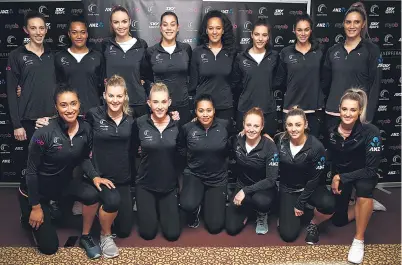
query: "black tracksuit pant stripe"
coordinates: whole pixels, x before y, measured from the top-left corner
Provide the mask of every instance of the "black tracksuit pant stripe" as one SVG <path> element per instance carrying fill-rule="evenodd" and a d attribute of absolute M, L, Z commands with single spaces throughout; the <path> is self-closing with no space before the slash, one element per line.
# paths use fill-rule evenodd
<path fill-rule="evenodd" d="M 227 185 L 215 186 L 213 187 L 205 185 L 202 180 L 190 174 L 183 175 L 183 186 L 180 197 L 180 205 L 182 209 L 188 213 L 193 213 L 202 203 L 203 207 L 203 216 L 205 225 L 209 233 L 214 234 L 221 232 L 225 224 L 225 220 Z"/>
<path fill-rule="evenodd" d="M 258 191 L 251 194 L 247 194 L 242 203 L 242 205 L 238 206 L 233 203 L 234 198 L 240 189 L 241 188 L 236 189 L 236 190 L 230 198 L 229 205 L 226 210 L 226 219 L 225 223 L 226 231 L 229 235 L 236 235 L 241 232 L 246 225 L 246 219 L 256 211 L 262 213 L 266 213 L 269 211 L 274 200 L 277 192 L 275 187 L 270 189 Z"/>
<path fill-rule="evenodd" d="M 300 192 L 296 192 L 290 193 L 280 188 L 279 197 L 280 204 L 279 207 L 279 234 L 282 239 L 286 242 L 291 242 L 295 241 L 298 237 L 300 232 L 301 226 L 301 217 L 297 217 L 294 212 L 295 206 L 299 196 L 300 196 Z M 319 213 L 326 214 L 332 214 L 335 210 L 335 198 L 328 189 L 324 186 L 318 186 L 314 191 L 308 201 L 308 203 L 316 208 Z"/>
<path fill-rule="evenodd" d="M 155 238 L 158 231 L 159 223 L 160 223 L 163 235 L 168 241 L 175 241 L 179 238 L 181 231 L 180 217 L 178 203 L 177 190 L 175 189 L 167 193 L 153 192 L 139 186 L 137 186 L 136 189 L 137 214 L 138 220 L 138 231 L 141 237 L 147 240 L 151 240 Z"/>

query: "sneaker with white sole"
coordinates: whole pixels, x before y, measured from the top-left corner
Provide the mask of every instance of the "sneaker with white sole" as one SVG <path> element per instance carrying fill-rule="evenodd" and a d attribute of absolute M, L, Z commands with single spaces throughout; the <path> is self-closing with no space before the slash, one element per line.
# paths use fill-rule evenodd
<path fill-rule="evenodd" d="M 373 199 L 373 211 L 385 211 L 387 210 L 385 206 L 379 202 L 377 200 Z"/>
<path fill-rule="evenodd" d="M 201 206 L 200 206 L 195 210 L 196 211 L 187 215 L 187 221 L 188 227 L 193 228 L 197 228 L 199 226 L 200 222 L 199 216 L 201 208 Z"/>
<path fill-rule="evenodd" d="M 96 259 L 101 257 L 101 250 L 99 246 L 94 241 L 91 235 L 81 235 L 79 243 L 79 246 L 84 249 L 89 259 Z"/>
<path fill-rule="evenodd" d="M 354 239 L 350 248 L 348 256 L 348 261 L 355 264 L 359 264 L 363 261 L 364 253 L 364 241 L 360 240 Z"/>
<path fill-rule="evenodd" d="M 114 234 L 112 235 L 100 235 L 100 245 L 102 252 L 103 256 L 106 258 L 113 258 L 118 256 L 119 254 L 119 250 L 115 243 L 113 239 L 116 237 Z"/>
<path fill-rule="evenodd" d="M 308 244 L 313 245 L 317 243 L 318 243 L 319 239 L 319 233 L 318 226 L 315 224 L 311 223 L 307 226 L 306 231 L 306 235 L 305 242 Z"/>
<path fill-rule="evenodd" d="M 257 212 L 256 225 L 256 230 L 255 228 L 256 234 L 260 234 L 262 235 L 267 233 L 268 231 L 268 215 L 267 213 L 263 213 Z"/>

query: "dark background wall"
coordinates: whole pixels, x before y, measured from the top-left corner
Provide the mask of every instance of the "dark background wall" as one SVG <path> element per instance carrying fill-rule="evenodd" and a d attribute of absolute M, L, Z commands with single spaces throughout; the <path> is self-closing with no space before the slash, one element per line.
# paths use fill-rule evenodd
<path fill-rule="evenodd" d="M 24 152 L 27 152 L 27 146 L 14 140 L 12 127 L 9 121 L 5 72 L 9 52 L 28 40 L 22 29 L 24 14 L 29 10 L 39 10 L 47 17 L 49 30 L 45 41 L 54 51 L 68 47 L 67 24 L 72 15 L 85 15 L 89 24 L 89 44 L 97 44 L 110 35 L 109 18 L 112 7 L 120 4 L 128 9 L 132 17 L 131 34 L 147 40 L 149 47 L 160 40 L 159 25 L 160 15 L 166 11 L 172 11 L 178 14 L 180 25 L 179 40 L 188 43 L 193 47 L 197 46 L 198 28 L 202 17 L 209 9 L 217 9 L 227 14 L 233 23 L 236 36 L 236 45 L 240 51 L 244 49 L 250 44 L 250 31 L 253 21 L 260 17 L 268 19 L 272 26 L 272 41 L 274 49 L 279 50 L 295 41 L 293 30 L 295 15 L 307 11 L 307 3 L 293 3 L 233 2 L 190 0 L 141 0 L 137 1 L 115 0 L 86 0 L 82 1 L 27 1 L 23 2 L 15 1 L 10 2 L 0 1 L 0 151 L 1 160 L 0 169 L 0 182 L 18 182 L 20 176 L 25 173 Z M 380 166 L 381 182 L 400 181 L 401 129 L 401 26 L 401 1 L 364 1 L 369 17 L 369 31 L 372 41 L 381 47 L 383 74 L 378 110 L 374 122 L 381 130 L 384 146 L 384 157 Z M 354 1 L 346 0 L 331 1 L 312 0 L 310 13 L 314 19 L 314 31 L 317 39 L 327 47 L 344 40 L 342 24 L 345 12 Z M 278 115 L 282 110 L 282 91 L 275 91 Z"/>

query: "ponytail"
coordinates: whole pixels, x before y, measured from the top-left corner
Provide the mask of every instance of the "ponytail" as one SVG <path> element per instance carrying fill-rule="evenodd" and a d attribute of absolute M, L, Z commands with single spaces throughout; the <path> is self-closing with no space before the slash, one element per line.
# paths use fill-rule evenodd
<path fill-rule="evenodd" d="M 367 123 L 366 119 L 367 103 L 367 95 L 365 91 L 363 89 L 359 88 L 351 88 L 347 90 L 346 90 L 341 99 L 340 104 L 346 99 L 348 99 L 353 100 L 358 102 L 361 112 L 360 117 L 360 121 L 363 123 Z"/>
<path fill-rule="evenodd" d="M 368 33 L 368 18 L 366 10 L 362 2 L 357 2 L 353 4 L 352 4 L 348 10 L 346 11 L 344 20 L 345 22 L 346 17 L 349 13 L 356 12 L 358 12 L 362 17 L 365 24 L 360 33 L 360 35 L 362 39 L 366 39 L 370 38 L 369 34 Z"/>

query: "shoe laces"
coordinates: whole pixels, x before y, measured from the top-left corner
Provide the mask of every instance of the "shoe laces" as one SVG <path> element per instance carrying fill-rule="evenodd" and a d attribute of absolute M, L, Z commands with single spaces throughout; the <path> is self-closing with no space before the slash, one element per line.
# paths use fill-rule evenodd
<path fill-rule="evenodd" d="M 102 249 L 107 248 L 111 246 L 114 246 L 115 244 L 113 240 L 113 239 L 117 237 L 116 236 L 115 234 L 110 234 L 112 235 L 103 236 L 103 240 L 101 240 L 101 247 L 104 248 Z"/>
<path fill-rule="evenodd" d="M 306 229 L 308 233 L 315 235 L 319 234 L 318 233 L 318 226 L 314 224 L 309 224 Z"/>
<path fill-rule="evenodd" d="M 91 236 L 87 235 L 89 236 L 84 236 L 83 239 L 85 241 L 89 248 L 95 247 L 95 243 L 92 237 L 93 236 Z"/>
<path fill-rule="evenodd" d="M 267 221 L 266 222 L 267 218 L 267 215 L 262 213 L 257 213 L 257 217 L 256 221 L 257 225 L 263 226 L 265 225 Z"/>

